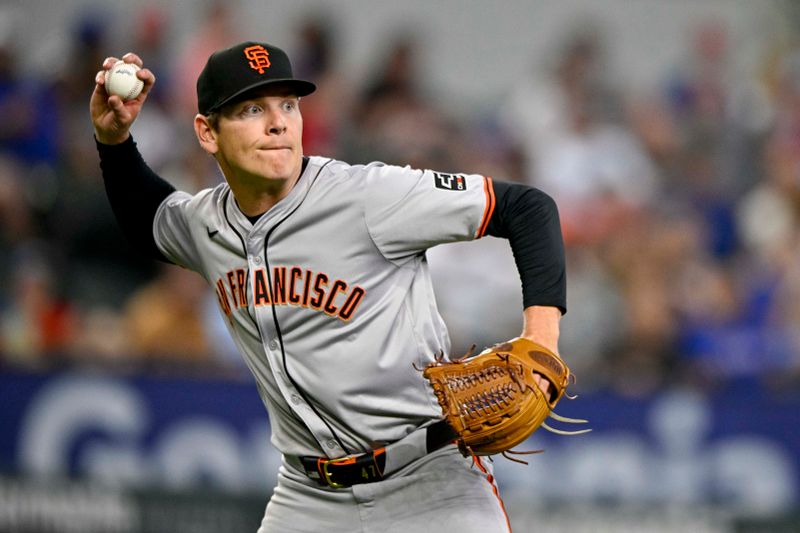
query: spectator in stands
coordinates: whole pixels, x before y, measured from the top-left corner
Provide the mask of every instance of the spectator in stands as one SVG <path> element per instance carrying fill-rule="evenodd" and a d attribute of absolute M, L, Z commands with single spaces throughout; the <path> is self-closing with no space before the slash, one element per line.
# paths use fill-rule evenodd
<path fill-rule="evenodd" d="M 24 366 L 35 368 L 41 368 L 54 363 L 63 361 L 68 352 L 75 333 L 75 317 L 73 308 L 58 292 L 55 273 L 43 249 L 39 249 L 32 246 L 25 246 L 17 249 L 15 270 L 10 277 L 11 287 L 9 291 L 12 295 L 0 309 L 0 357 Z"/>
<path fill-rule="evenodd" d="M 155 279 L 139 288 L 129 299 L 124 307 L 123 322 L 128 338 L 128 346 L 132 353 L 155 362 L 214 363 L 214 357 L 204 323 L 205 300 L 209 295 L 204 280 L 194 273 L 172 265 L 161 265 L 160 273 Z"/>
<path fill-rule="evenodd" d="M 658 174 L 643 145 L 626 124 L 620 121 L 617 102 L 598 73 L 602 71 L 600 41 L 593 32 L 581 32 L 570 39 L 557 59 L 554 71 L 550 73 L 533 73 L 533 78 L 521 80 L 513 90 L 502 118 L 511 136 L 519 145 L 528 163 L 527 181 L 552 195 L 559 204 L 566 243 L 603 239 L 614 233 L 630 213 L 646 208 L 659 189 Z"/>

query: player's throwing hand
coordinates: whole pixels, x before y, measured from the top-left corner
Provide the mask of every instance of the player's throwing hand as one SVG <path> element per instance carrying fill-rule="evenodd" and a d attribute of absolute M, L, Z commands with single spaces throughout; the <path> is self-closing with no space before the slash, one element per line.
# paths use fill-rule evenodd
<path fill-rule="evenodd" d="M 113 57 L 109 57 L 104 60 L 101 70 L 96 73 L 95 80 L 96 85 L 90 100 L 90 113 L 97 140 L 105 144 L 118 144 L 126 140 L 129 135 L 129 129 L 138 116 L 142 106 L 155 82 L 155 76 L 151 71 L 143 67 L 143 62 L 136 54 L 128 53 L 123 56 L 122 60 L 128 63 L 132 63 L 138 66 L 137 77 L 145 83 L 142 92 L 135 98 L 125 101 L 117 95 L 109 95 L 105 88 L 105 73 L 120 59 Z"/>

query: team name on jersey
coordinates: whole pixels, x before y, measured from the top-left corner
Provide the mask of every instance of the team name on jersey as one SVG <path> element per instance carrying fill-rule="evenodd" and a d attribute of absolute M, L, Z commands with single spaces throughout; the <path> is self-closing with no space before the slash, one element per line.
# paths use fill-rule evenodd
<path fill-rule="evenodd" d="M 224 277 L 217 280 L 216 289 L 219 303 L 225 315 L 229 316 L 235 309 L 245 308 L 251 303 L 256 307 L 267 305 L 292 305 L 321 312 L 348 322 L 353 316 L 366 293 L 363 288 L 325 274 L 296 266 L 275 266 L 269 277 L 265 267 L 253 271 L 251 291 L 247 291 L 247 269 L 239 269 L 228 271 Z M 248 301 L 248 296 L 252 296 L 252 301 Z"/>

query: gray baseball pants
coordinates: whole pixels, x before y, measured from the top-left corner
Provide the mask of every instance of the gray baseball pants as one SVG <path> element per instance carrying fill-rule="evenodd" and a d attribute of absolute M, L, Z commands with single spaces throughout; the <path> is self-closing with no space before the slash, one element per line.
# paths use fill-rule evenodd
<path fill-rule="evenodd" d="M 492 465 L 485 458 L 475 460 L 463 457 L 454 445 L 449 445 L 411 463 L 382 481 L 338 489 L 320 486 L 295 467 L 284 460 L 279 470 L 277 485 L 269 502 L 258 533 L 310 533 L 314 532 L 383 533 L 397 532 L 442 533 L 510 533 L 510 525 L 492 473 Z"/>

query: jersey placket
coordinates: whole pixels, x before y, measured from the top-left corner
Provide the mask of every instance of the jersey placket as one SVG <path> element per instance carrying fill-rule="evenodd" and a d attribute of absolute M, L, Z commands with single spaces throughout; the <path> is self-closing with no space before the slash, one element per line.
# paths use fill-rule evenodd
<path fill-rule="evenodd" d="M 290 348 L 282 344 L 280 325 L 270 297 L 270 304 L 255 306 L 252 296 L 248 303 L 256 322 L 262 341 L 263 349 L 275 382 L 286 404 L 305 425 L 328 456 L 338 457 L 346 453 L 327 424 L 306 400 L 303 391 L 298 390 L 284 362 L 292 358 L 289 353 L 283 353 Z M 269 281 L 271 278 L 270 266 L 280 263 L 274 246 L 267 241 L 272 230 L 302 202 L 305 196 L 303 192 L 307 184 L 307 174 L 319 171 L 310 164 L 293 191 L 274 211 L 266 214 L 250 231 L 245 240 L 248 265 L 250 295 L 254 294 L 256 270 L 266 269 Z M 271 282 L 267 282 L 268 290 L 272 291 Z"/>

